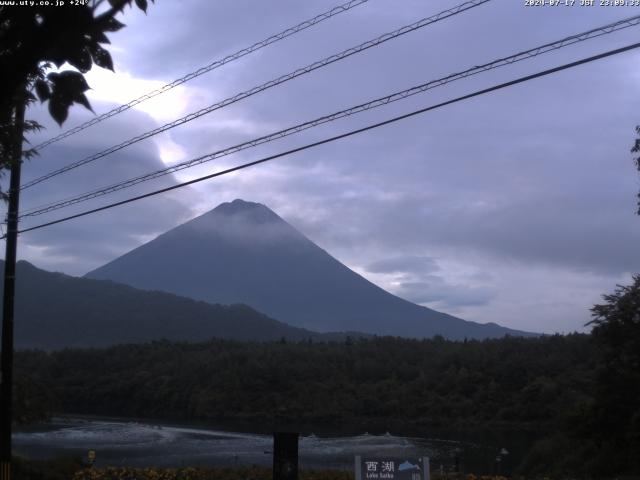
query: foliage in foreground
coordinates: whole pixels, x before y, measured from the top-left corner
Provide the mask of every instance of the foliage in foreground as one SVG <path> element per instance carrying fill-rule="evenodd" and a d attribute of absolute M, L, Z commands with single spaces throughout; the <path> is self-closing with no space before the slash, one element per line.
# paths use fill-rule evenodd
<path fill-rule="evenodd" d="M 203 468 L 194 468 L 190 467 L 173 469 L 116 467 L 98 468 L 89 468 L 80 465 L 79 461 L 67 459 L 59 459 L 44 462 L 20 460 L 14 476 L 15 480 L 24 480 L 36 478 L 40 480 L 189 480 L 272 480 L 272 469 L 267 467 Z M 300 469 L 298 479 L 303 480 L 354 480 L 354 473 L 349 470 L 330 470 Z M 478 476 L 471 474 L 454 474 L 440 475 L 432 472 L 431 479 L 436 480 L 508 480 L 500 476 Z"/>
<path fill-rule="evenodd" d="M 79 459 L 71 458 L 58 458 L 50 460 L 30 460 L 20 457 L 14 456 L 12 459 L 12 480 L 70 480 L 74 474 L 83 468 L 83 464 Z"/>
<path fill-rule="evenodd" d="M 165 480 L 272 480 L 272 469 L 264 467 L 210 468 L 139 468 L 123 467 L 89 468 L 82 464 L 80 460 L 69 458 L 59 458 L 52 460 L 28 460 L 18 457 L 14 457 L 13 462 L 14 466 L 13 475 L 14 480 Z M 353 480 L 353 472 L 338 470 L 300 470 L 299 480 Z"/>
<path fill-rule="evenodd" d="M 62 457 L 50 460 L 28 460 L 21 457 L 13 457 L 13 480 L 171 480 L 272 480 L 272 469 L 268 467 L 253 466 L 249 467 L 217 468 L 143 468 L 121 467 L 92 468 L 85 465 L 78 459 Z M 300 469 L 298 479 L 303 480 L 354 480 L 354 472 L 349 470 L 314 469 Z M 473 474 L 448 474 L 442 475 L 433 471 L 431 475 L 432 480 L 508 480 L 501 476 L 477 476 Z M 513 477 L 513 480 L 526 480 L 521 477 Z"/>
<path fill-rule="evenodd" d="M 94 469 L 87 468 L 77 472 L 71 480 L 272 480 L 272 469 L 264 467 L 248 467 L 246 468 L 191 468 L 169 469 L 143 468 L 116 468 Z M 299 475 L 299 480 L 353 480 L 354 475 L 351 471 L 331 470 L 300 470 Z"/>
<path fill-rule="evenodd" d="M 16 159 L 18 151 L 17 147 L 23 143 L 23 132 L 38 130 L 42 127 L 35 121 L 20 121 L 20 106 L 35 101 L 36 96 L 43 102 L 48 102 L 50 115 L 61 125 L 67 118 L 69 109 L 74 103 L 92 109 L 85 93 L 90 88 L 84 76 L 94 65 L 113 70 L 113 61 L 105 45 L 109 43 L 108 34 L 125 26 L 114 17 L 128 5 L 133 5 L 133 0 L 110 0 L 108 7 L 99 13 L 99 2 L 76 2 L 71 8 L 54 6 L 52 2 L 6 2 L 0 7 L 0 69 L 2 73 L 2 88 L 0 92 L 0 178 Z M 54 67 L 62 68 L 67 63 L 76 69 L 46 73 Z M 146 12 L 148 0 L 135 0 L 137 7 Z M 33 148 L 24 152 L 24 158 L 30 158 L 37 153 Z M 7 199 L 7 193 L 0 187 L 0 199 Z"/>
<path fill-rule="evenodd" d="M 212 469 L 196 468 L 166 469 L 144 468 L 117 468 L 95 469 L 86 468 L 75 473 L 72 480 L 272 480 L 272 469 L 263 467 L 251 467 L 247 468 L 216 468 Z M 301 469 L 298 476 L 299 480 L 354 480 L 354 475 L 353 471 L 337 470 L 309 470 Z M 505 476 L 478 476 L 471 474 L 450 474 L 444 475 L 432 474 L 431 479 L 436 480 L 508 480 Z M 516 480 L 524 480 L 522 477 Z"/>
<path fill-rule="evenodd" d="M 593 337 L 598 349 L 597 355 L 599 360 L 595 376 L 595 385 L 593 406 L 582 430 L 592 441 L 593 453 L 592 461 L 604 467 L 597 472 L 605 475 L 607 467 L 613 466 L 619 471 L 627 473 L 640 473 L 640 275 L 634 275 L 632 285 L 618 287 L 614 293 L 604 296 L 605 303 L 593 307 Z"/>

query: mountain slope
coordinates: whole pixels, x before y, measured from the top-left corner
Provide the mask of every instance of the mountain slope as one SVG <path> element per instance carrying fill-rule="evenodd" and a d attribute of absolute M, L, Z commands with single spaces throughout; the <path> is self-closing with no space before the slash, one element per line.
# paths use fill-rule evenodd
<path fill-rule="evenodd" d="M 165 291 L 208 302 L 225 304 L 244 303 L 289 324 L 318 331 L 360 331 L 368 333 L 422 338 L 439 334 L 450 339 L 498 337 L 506 334 L 521 335 L 526 334 L 495 325 L 470 322 L 408 302 L 383 290 L 346 267 L 317 246 L 264 205 L 239 200 L 221 205 L 209 212 L 175 228 L 86 275 L 90 278 L 109 279 L 144 289 Z"/>
<path fill-rule="evenodd" d="M 164 339 L 176 341 L 202 341 L 214 337 L 227 339 L 264 341 L 285 338 L 291 340 L 344 338 L 344 335 L 336 334 L 325 336 L 290 326 L 270 318 L 244 305 L 215 305 L 177 296 L 169 293 L 144 291 L 112 282 L 73 277 L 41 270 L 22 260 L 17 266 L 15 337 L 16 348 L 56 349 L 66 347 L 97 347 Z M 4 282 L 0 275 L 0 289 Z M 5 263 L 0 260 L 0 268 Z"/>

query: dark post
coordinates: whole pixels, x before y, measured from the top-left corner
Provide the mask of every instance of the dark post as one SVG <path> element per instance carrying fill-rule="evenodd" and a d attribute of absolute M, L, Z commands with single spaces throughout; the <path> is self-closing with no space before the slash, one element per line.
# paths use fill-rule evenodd
<path fill-rule="evenodd" d="M 274 435 L 273 460 L 273 480 L 298 480 L 298 433 L 284 432 L 276 432 Z"/>
<path fill-rule="evenodd" d="M 11 159 L 10 182 L 7 221 L 6 247 L 4 281 L 1 357 L 0 400 L 0 480 L 11 480 L 11 455 L 12 409 L 13 345 L 13 329 L 16 257 L 21 166 L 22 158 L 22 139 L 23 135 L 25 106 L 24 102 L 20 102 L 16 108 L 15 115 L 15 133 L 13 154 Z"/>

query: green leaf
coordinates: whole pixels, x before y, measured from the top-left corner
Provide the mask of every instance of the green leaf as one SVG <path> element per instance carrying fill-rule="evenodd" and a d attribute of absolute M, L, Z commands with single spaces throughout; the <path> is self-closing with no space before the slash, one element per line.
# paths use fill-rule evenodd
<path fill-rule="evenodd" d="M 120 22 L 116 19 L 112 17 L 106 21 L 104 31 L 113 32 L 115 32 L 119 30 L 125 26 L 124 24 Z"/>
<path fill-rule="evenodd" d="M 55 93 L 56 90 L 65 94 L 72 99 L 77 91 L 84 92 L 90 88 L 82 74 L 74 71 L 64 71 L 59 73 L 50 73 L 48 76 L 49 80 L 53 83 Z"/>
<path fill-rule="evenodd" d="M 59 73 L 50 73 L 47 78 L 51 81 L 52 87 L 50 98 L 49 110 L 53 118 L 61 125 L 67 117 L 68 109 L 73 103 L 78 103 L 93 112 L 92 108 L 84 92 L 90 88 L 82 74 L 74 71 L 66 71 Z"/>
<path fill-rule="evenodd" d="M 71 71 L 66 71 L 59 73 L 52 73 L 47 76 L 52 84 L 52 89 L 49 106 L 49 110 L 53 118 L 60 124 L 66 119 L 68 109 L 74 102 L 79 103 L 92 111 L 91 107 L 84 93 L 89 87 L 83 75 L 77 72 Z"/>
<path fill-rule="evenodd" d="M 64 54 L 63 49 L 56 45 L 47 50 L 45 60 L 53 62 L 56 67 L 59 68 L 65 63 L 66 59 Z"/>
<path fill-rule="evenodd" d="M 97 31 L 92 34 L 95 41 L 99 43 L 103 43 L 110 44 L 110 41 L 104 32 L 100 31 Z"/>
<path fill-rule="evenodd" d="M 47 79 L 53 83 L 55 84 L 60 76 L 60 74 L 55 72 L 54 72 L 47 74 Z"/>
<path fill-rule="evenodd" d="M 25 132 L 38 131 L 42 130 L 44 127 L 36 121 L 34 120 L 25 120 L 24 123 L 24 130 Z"/>
<path fill-rule="evenodd" d="M 92 54 L 95 64 L 103 68 L 106 68 L 114 71 L 113 61 L 108 51 L 96 43 L 92 48 Z"/>
<path fill-rule="evenodd" d="M 139 9 L 140 9 L 146 13 L 147 9 L 147 0 L 135 0 L 135 2 Z"/>
<path fill-rule="evenodd" d="M 74 101 L 82 105 L 89 110 L 94 113 L 95 113 L 92 108 L 85 94 L 83 93 L 74 97 Z"/>
<path fill-rule="evenodd" d="M 90 70 L 92 65 L 91 56 L 85 46 L 73 52 L 69 52 L 68 61 L 71 65 L 78 69 L 80 72 L 85 73 Z"/>
<path fill-rule="evenodd" d="M 68 116 L 68 112 L 69 104 L 60 100 L 56 98 L 52 98 L 49 103 L 49 112 L 56 122 L 61 126 Z"/>

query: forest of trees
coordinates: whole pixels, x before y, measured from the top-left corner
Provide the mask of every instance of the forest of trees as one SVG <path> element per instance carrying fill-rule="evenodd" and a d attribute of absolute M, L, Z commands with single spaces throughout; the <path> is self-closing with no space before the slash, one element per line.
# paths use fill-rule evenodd
<path fill-rule="evenodd" d="M 162 341 L 146 344 L 118 346 L 106 349 L 68 349 L 51 353 L 32 351 L 19 353 L 16 360 L 17 374 L 26 389 L 37 395 L 49 411 L 193 420 L 245 419 L 265 422 L 290 420 L 335 425 L 379 421 L 383 429 L 454 423 L 459 426 L 483 424 L 536 428 L 554 421 L 567 406 L 587 400 L 594 364 L 593 349 L 587 336 L 573 335 L 533 339 L 508 338 L 489 341 L 449 342 L 438 338 L 422 341 L 391 338 L 361 339 L 339 343 L 287 342 L 265 343 L 246 343 L 218 340 L 195 344 Z"/>
<path fill-rule="evenodd" d="M 593 337 L 579 334 L 528 339 L 506 337 L 498 340 L 452 342 L 437 338 L 422 341 L 393 338 L 356 339 L 338 343 L 296 342 L 252 343 L 218 340 L 195 344 L 160 342 L 99 349 L 70 349 L 54 352 L 20 351 L 16 359 L 21 415 L 24 419 L 42 418 L 45 413 L 91 414 L 178 420 L 250 422 L 256 428 L 270 429 L 283 426 L 322 425 L 329 431 L 351 427 L 363 430 L 421 435 L 429 428 L 486 428 L 538 432 L 543 438 L 523 465 L 529 470 L 553 468 L 570 470 L 581 466 L 566 455 L 569 464 L 553 466 L 536 460 L 549 449 L 566 448 L 575 441 L 566 435 L 582 434 L 574 427 L 592 406 L 597 357 Z"/>

